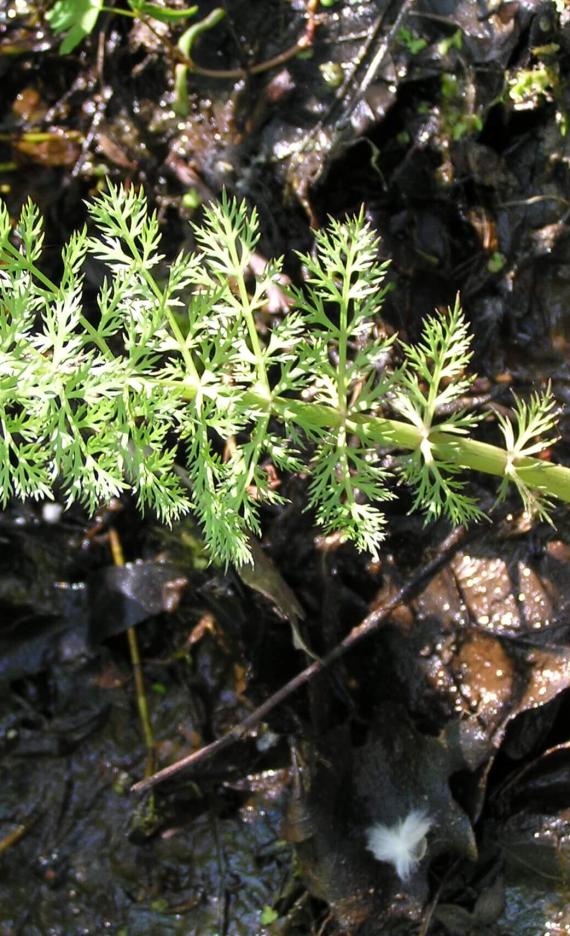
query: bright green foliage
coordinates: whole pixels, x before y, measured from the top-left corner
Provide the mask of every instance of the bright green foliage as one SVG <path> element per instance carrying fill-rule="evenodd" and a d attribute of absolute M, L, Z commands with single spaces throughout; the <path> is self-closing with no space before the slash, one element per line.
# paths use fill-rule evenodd
<path fill-rule="evenodd" d="M 104 11 L 113 12 L 126 16 L 153 19 L 167 23 L 175 23 L 192 17 L 198 12 L 198 6 L 193 6 L 182 9 L 173 9 L 143 0 L 126 0 L 127 8 L 123 9 L 106 6 L 104 0 L 57 0 L 46 14 L 46 19 L 55 33 L 65 33 L 59 50 L 62 55 L 70 53 L 94 30 L 100 13 Z"/>
<path fill-rule="evenodd" d="M 306 290 L 295 292 L 296 305 L 303 313 L 311 334 L 301 347 L 299 365 L 305 376 L 306 390 L 311 398 L 334 409 L 342 418 L 334 429 L 326 427 L 313 435 L 317 443 L 311 466 L 312 478 L 309 488 L 312 505 L 316 507 L 318 521 L 328 533 L 339 529 L 361 549 L 375 554 L 382 537 L 385 516 L 370 503 L 390 499 L 395 495 L 386 483 L 388 473 L 379 466 L 377 450 L 363 436 L 355 442 L 346 424 L 354 414 L 373 414 L 386 394 L 392 378 L 382 375 L 382 363 L 387 360 L 391 339 L 375 335 L 385 291 L 382 286 L 388 264 L 377 263 L 379 244 L 361 215 L 343 224 L 332 220 L 328 230 L 317 232 L 315 254 L 301 257 L 308 273 Z"/>
<path fill-rule="evenodd" d="M 263 926 L 269 926 L 275 922 L 279 919 L 279 915 L 270 905 L 265 905 L 260 915 L 260 924 Z"/>
<path fill-rule="evenodd" d="M 141 17 L 145 16 L 162 22 L 169 23 L 180 22 L 192 17 L 198 12 L 198 5 L 193 5 L 184 9 L 176 8 L 171 8 L 142 0 L 128 0 L 129 7 L 131 8 L 135 16 Z"/>
<path fill-rule="evenodd" d="M 515 485 L 528 512 L 536 515 L 550 523 L 550 513 L 552 509 L 552 500 L 544 490 L 530 487 L 526 482 L 524 468 L 517 467 L 517 461 L 524 457 L 537 456 L 556 443 L 557 408 L 549 386 L 544 394 L 533 393 L 528 401 L 515 398 L 515 418 L 514 423 L 501 414 L 497 414 L 499 423 L 509 455 L 504 477 L 499 488 L 499 499 L 505 499 L 510 481 Z"/>
<path fill-rule="evenodd" d="M 415 488 L 414 508 L 461 523 L 481 513 L 458 475 L 462 463 L 502 477 L 501 497 L 512 480 L 527 506 L 546 516 L 550 494 L 570 500 L 570 471 L 534 459 L 550 443 L 555 421 L 551 394 L 516 403 L 515 426 L 501 417 L 507 452 L 471 439 L 477 418 L 460 406 L 472 380 L 464 374 L 470 358 L 469 335 L 459 307 L 427 320 L 418 345 L 400 344 L 404 365 L 393 369 L 394 341 L 384 335 L 380 318 L 386 264 L 378 263 L 378 242 L 361 216 L 317 233 L 314 253 L 302 257 L 307 285 L 292 292 L 293 308 L 264 336 L 257 323 L 279 281 L 281 261 L 271 263 L 255 278 L 248 265 L 259 240 L 257 213 L 226 197 L 206 209 L 203 223 L 194 229 L 198 250 L 165 263 L 160 253 L 160 228 L 141 191 L 112 187 L 88 204 L 91 231 L 77 231 L 63 250 L 60 282 L 50 281 L 41 267 L 43 228 L 38 209 L 29 201 L 14 230 L 4 205 L 0 209 L 0 504 L 12 498 L 50 498 L 56 488 L 68 503 L 79 500 L 89 510 L 130 488 L 142 510 L 150 509 L 167 524 L 193 509 L 214 559 L 239 565 L 250 560 L 249 534 L 260 532 L 259 505 L 283 500 L 270 482 L 269 463 L 282 472 L 309 471 L 308 504 L 325 530 L 338 532 L 375 556 L 384 533 L 384 517 L 377 504 L 394 497 L 394 481 L 380 459 L 380 449 L 406 450 L 398 474 Z M 97 297 L 87 302 L 82 269 L 87 258 L 107 271 Z"/>
<path fill-rule="evenodd" d="M 508 81 L 507 90 L 509 97 L 515 106 L 528 105 L 541 99 L 551 100 L 558 82 L 558 76 L 555 64 L 547 61 L 539 63 L 532 68 L 521 69 Z M 558 47 L 554 50 L 558 52 Z"/>
<path fill-rule="evenodd" d="M 458 435 L 469 434 L 479 418 L 463 408 L 454 409 L 455 404 L 466 394 L 473 380 L 463 375 L 471 357 L 470 337 L 457 300 L 454 308 L 447 317 L 440 315 L 427 320 L 421 341 L 416 347 L 401 343 L 406 355 L 406 363 L 397 376 L 393 406 L 420 430 L 421 443 L 402 463 L 402 471 L 406 481 L 414 487 L 416 492 L 413 509 L 423 509 L 434 519 L 444 513 L 456 524 L 481 517 L 481 512 L 475 501 L 465 493 L 465 482 L 457 478 L 458 466 L 437 457 L 430 436 L 435 424 L 438 431 Z"/>
<path fill-rule="evenodd" d="M 46 18 L 54 32 L 65 34 L 59 50 L 61 54 L 67 54 L 82 42 L 84 38 L 93 31 L 103 6 L 104 0 L 56 0 L 55 4 L 46 14 Z"/>
<path fill-rule="evenodd" d="M 413 55 L 419 54 L 423 49 L 427 47 L 428 43 L 427 39 L 416 35 L 411 31 L 403 26 L 398 32 L 397 37 L 399 43 Z"/>

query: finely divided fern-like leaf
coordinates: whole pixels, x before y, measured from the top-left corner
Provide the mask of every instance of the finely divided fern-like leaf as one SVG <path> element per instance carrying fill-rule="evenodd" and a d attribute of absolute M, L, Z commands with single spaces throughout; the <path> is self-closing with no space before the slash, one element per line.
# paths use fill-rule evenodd
<path fill-rule="evenodd" d="M 454 412 L 452 407 L 469 389 L 475 377 L 463 373 L 472 355 L 468 329 L 457 300 L 454 307 L 445 314 L 437 314 L 426 319 L 419 343 L 414 346 L 401 342 L 405 355 L 405 364 L 395 376 L 393 387 L 392 405 L 402 416 L 419 429 L 422 437 L 419 447 L 401 459 L 401 473 L 405 481 L 413 487 L 415 493 L 411 511 L 423 510 L 428 522 L 444 515 L 456 526 L 482 517 L 482 512 L 473 498 L 466 493 L 466 483 L 459 477 L 460 467 L 441 454 L 436 441 L 438 431 L 460 436 L 470 432 L 478 420 L 478 416 L 459 406 Z"/>
<path fill-rule="evenodd" d="M 338 440 L 331 436 L 328 441 L 321 442 L 311 463 L 311 477 L 309 485 L 309 504 L 315 511 L 318 522 L 326 533 L 339 532 L 359 550 L 368 552 L 377 560 L 379 547 L 385 535 L 386 517 L 373 503 L 393 499 L 395 495 L 387 484 L 390 474 L 377 463 L 377 457 L 371 450 L 339 445 Z"/>
<path fill-rule="evenodd" d="M 401 344 L 405 363 L 398 370 L 393 367 L 395 340 L 385 334 L 380 318 L 387 264 L 379 260 L 379 242 L 361 214 L 316 233 L 314 253 L 301 256 L 307 283 L 289 292 L 297 307 L 269 329 L 266 315 L 272 291 L 280 282 L 281 261 L 266 264 L 261 274 L 250 269 L 260 236 L 257 214 L 225 194 L 219 203 L 205 206 L 203 223 L 194 230 L 200 251 L 191 256 L 181 252 L 169 266 L 162 261 L 159 224 L 142 191 L 112 186 L 89 203 L 90 226 L 75 233 L 63 249 L 60 281 L 51 281 L 41 265 L 43 226 L 38 209 L 28 201 L 13 229 L 7 208 L 0 201 L 0 505 L 12 497 L 47 498 L 59 492 L 66 502 L 79 501 L 89 510 L 130 488 L 141 510 L 149 509 L 169 524 L 192 508 L 200 520 L 212 556 L 222 564 L 250 561 L 249 534 L 260 532 L 260 505 L 281 503 L 280 472 L 309 471 L 308 500 L 319 525 L 378 557 L 386 520 L 378 505 L 394 497 L 393 482 L 377 447 L 410 450 L 401 460 L 401 476 L 415 488 L 414 505 L 432 519 L 445 514 L 456 525 L 481 514 L 460 474 L 462 448 L 477 419 L 461 405 L 473 379 L 465 374 L 471 355 L 469 334 L 458 304 L 447 314 L 428 318 L 418 345 Z M 537 481 L 536 457 L 552 442 L 557 413 L 549 391 L 515 403 L 515 422 L 498 417 L 508 452 L 500 496 L 513 481 L 527 506 L 548 517 L 548 488 Z M 87 306 L 83 271 L 87 257 L 101 261 L 106 271 L 96 301 Z M 505 463 L 504 453 L 485 445 L 478 462 L 491 457 L 490 473 Z M 186 448 L 188 472 L 177 463 Z M 400 420 L 387 419 L 395 409 Z"/>
<path fill-rule="evenodd" d="M 421 337 L 417 345 L 400 342 L 405 355 L 405 363 L 396 376 L 396 390 L 393 401 L 394 407 L 413 422 L 428 431 L 432 428 L 440 410 L 448 408 L 468 391 L 474 380 L 474 375 L 465 376 L 465 369 L 469 364 L 472 354 L 469 332 L 458 299 L 453 309 L 428 317 L 424 324 Z M 440 431 L 445 427 L 445 431 L 463 433 L 470 430 L 476 420 L 476 416 L 458 408 L 456 412 L 448 415 L 445 420 L 437 419 Z"/>
<path fill-rule="evenodd" d="M 549 384 L 543 393 L 534 392 L 527 401 L 515 396 L 514 416 L 513 420 L 502 414 L 497 414 L 498 422 L 504 438 L 507 452 L 507 466 L 497 495 L 500 501 L 506 498 L 510 484 L 514 485 L 520 496 L 525 510 L 530 516 L 535 515 L 544 521 L 551 523 L 552 500 L 544 489 L 529 486 L 525 479 L 525 468 L 520 459 L 539 456 L 557 442 L 556 430 L 558 410 Z"/>

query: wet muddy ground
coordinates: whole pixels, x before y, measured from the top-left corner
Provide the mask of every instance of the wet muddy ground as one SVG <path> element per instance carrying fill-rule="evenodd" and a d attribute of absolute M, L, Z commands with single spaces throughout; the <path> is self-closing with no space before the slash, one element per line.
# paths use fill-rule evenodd
<path fill-rule="evenodd" d="M 434 573 L 365 641 L 274 709 L 237 743 L 141 797 L 130 791 L 147 766 L 126 631 L 137 628 L 159 768 L 222 736 L 312 660 L 294 645 L 292 624 L 315 654 L 325 654 L 419 573 L 450 533 L 444 523 L 427 529 L 407 513 L 406 495 L 390 512 L 390 537 L 377 564 L 316 533 L 304 508 L 305 480 L 281 479 L 289 506 L 265 513 L 261 554 L 247 580 L 209 565 L 190 521 L 168 531 L 138 516 L 128 498 L 90 519 L 75 508 L 54 518 L 37 506 L 11 504 L 0 515 L 0 932 L 5 936 L 136 934 L 335 936 L 486 934 L 517 936 L 570 933 L 570 728 L 570 524 L 564 507 L 555 511 L 556 528 L 527 519 L 514 499 L 460 540 Z M 361 207 L 382 236 L 394 286 L 386 301 L 386 322 L 409 339 L 417 337 L 423 316 L 460 295 L 475 336 L 476 405 L 488 414 L 550 381 L 562 412 L 556 460 L 570 463 L 570 338 L 570 16 L 564 2 L 441 0 L 336 0 L 226 0 L 223 20 L 208 1 L 189 22 L 211 23 L 190 46 L 195 68 L 184 70 L 176 49 L 187 24 L 103 11 L 67 53 L 45 19 L 50 3 L 9 0 L 0 6 L 0 191 L 13 216 L 29 194 L 47 216 L 47 263 L 56 271 L 61 243 L 85 219 L 83 200 L 110 180 L 144 186 L 160 217 L 167 256 L 192 243 L 190 220 L 200 219 L 200 205 L 226 188 L 259 207 L 265 257 L 285 254 L 288 276 L 300 277 L 293 250 L 311 248 L 313 227 Z M 431 818 L 425 854 L 406 884 L 366 849 L 366 830 L 378 820 L 390 825 L 417 807 Z M 114 566 L 108 531 L 119 536 L 128 565 Z M 474 478 L 477 495 L 492 507 L 493 481 Z M 87 290 L 98 287 L 96 271 L 88 271 Z"/>

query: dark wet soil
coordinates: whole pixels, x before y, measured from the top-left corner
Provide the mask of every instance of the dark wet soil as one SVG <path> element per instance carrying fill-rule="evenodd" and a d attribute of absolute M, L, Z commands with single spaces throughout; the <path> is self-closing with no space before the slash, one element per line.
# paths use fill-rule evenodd
<path fill-rule="evenodd" d="M 127 498 L 93 520 L 74 509 L 53 520 L 38 506 L 11 504 L 0 516 L 0 932 L 5 936 L 140 934 L 331 936 L 486 934 L 521 936 L 569 934 L 570 770 L 569 694 L 570 526 L 566 509 L 556 511 L 556 529 L 526 519 L 513 499 L 489 524 L 470 531 L 440 571 L 370 639 L 290 698 L 236 745 L 140 798 L 129 791 L 148 766 L 126 631 L 136 627 L 156 744 L 156 767 L 164 766 L 224 734 L 311 660 L 292 644 L 291 620 L 311 650 L 323 655 L 425 565 L 449 531 L 442 525 L 427 529 L 406 513 L 406 498 L 391 511 L 389 540 L 378 564 L 317 536 L 304 507 L 304 480 L 292 477 L 282 483 L 291 505 L 264 516 L 263 554 L 270 563 L 247 581 L 209 566 L 190 522 L 168 532 L 137 516 Z M 0 8 L 0 191 L 13 215 L 30 195 L 47 216 L 46 264 L 56 269 L 62 242 L 85 218 L 83 200 L 110 180 L 144 186 L 160 218 L 167 256 L 193 243 L 189 221 L 225 187 L 259 207 L 265 256 L 285 255 L 288 275 L 299 276 L 293 250 L 310 248 L 313 226 L 364 206 L 393 262 L 386 314 L 389 325 L 414 339 L 426 314 L 460 296 L 475 336 L 478 406 L 499 408 L 550 380 L 561 409 L 558 461 L 570 459 L 570 132 L 570 15 L 564 2 L 435 0 L 311 3 L 304 0 L 226 0 L 225 17 L 191 48 L 197 68 L 176 96 L 176 44 L 185 26 L 101 12 L 92 33 L 65 56 L 44 17 L 50 2 L 10 0 Z M 367 830 L 378 821 L 389 826 L 419 807 L 431 820 L 425 855 L 405 883 L 366 849 Z M 114 567 L 108 537 L 111 528 L 119 535 L 128 565 Z M 492 504 L 492 482 L 475 478 L 478 495 Z M 204 20 L 216 5 L 201 1 L 196 19 Z"/>

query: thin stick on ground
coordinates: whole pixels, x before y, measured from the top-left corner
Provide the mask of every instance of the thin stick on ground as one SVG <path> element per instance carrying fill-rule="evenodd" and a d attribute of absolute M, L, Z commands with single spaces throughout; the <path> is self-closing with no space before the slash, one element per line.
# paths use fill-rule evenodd
<path fill-rule="evenodd" d="M 27 822 L 17 825 L 13 830 L 3 837 L 0 841 L 0 855 L 2 855 L 17 844 L 29 831 L 36 820 L 35 818 Z"/>
<path fill-rule="evenodd" d="M 147 757 L 145 771 L 145 776 L 153 776 L 155 761 L 155 743 L 147 700 L 137 634 L 135 628 L 131 626 L 127 630 L 127 635 L 130 655 L 134 678 L 137 706 L 142 730 L 147 750 Z M 121 567 L 125 565 L 122 547 L 117 531 L 112 527 L 109 531 L 109 544 L 115 566 Z"/>
<path fill-rule="evenodd" d="M 266 718 L 271 711 L 315 676 L 337 661 L 362 640 L 376 632 L 398 606 L 408 601 L 445 565 L 466 535 L 466 528 L 460 525 L 440 545 L 434 558 L 419 568 L 406 584 L 384 605 L 368 614 L 349 634 L 326 655 L 312 663 L 294 677 L 239 723 L 218 739 L 133 785 L 133 792 L 143 792 L 172 777 L 186 768 L 193 767 L 219 753 L 239 740 Z"/>

